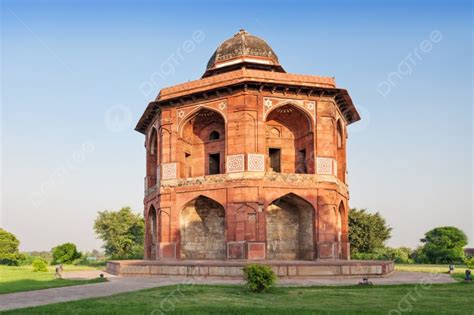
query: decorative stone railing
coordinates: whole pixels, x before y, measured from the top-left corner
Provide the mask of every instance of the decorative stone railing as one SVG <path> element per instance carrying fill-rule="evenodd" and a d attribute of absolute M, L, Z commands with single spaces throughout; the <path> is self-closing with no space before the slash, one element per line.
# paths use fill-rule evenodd
<path fill-rule="evenodd" d="M 238 173 L 221 174 L 187 178 L 180 178 L 168 180 L 161 180 L 161 186 L 165 187 L 188 186 L 193 186 L 211 184 L 216 184 L 236 180 L 260 180 L 272 182 L 301 183 L 299 184 L 308 185 L 317 184 L 323 182 L 335 183 L 347 187 L 347 185 L 343 183 L 334 176 L 330 175 L 302 174 L 290 174 L 267 172 L 242 172 Z"/>

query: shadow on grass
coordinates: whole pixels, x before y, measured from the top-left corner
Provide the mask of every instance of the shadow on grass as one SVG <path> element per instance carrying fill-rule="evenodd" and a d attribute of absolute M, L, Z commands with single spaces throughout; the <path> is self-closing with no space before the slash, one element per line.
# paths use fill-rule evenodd
<path fill-rule="evenodd" d="M 96 279 L 84 280 L 58 279 L 44 280 L 22 279 L 21 280 L 9 281 L 0 283 L 0 294 L 38 290 L 44 289 L 61 287 L 79 285 L 97 283 L 104 282 L 108 280 L 101 278 L 94 278 Z"/>

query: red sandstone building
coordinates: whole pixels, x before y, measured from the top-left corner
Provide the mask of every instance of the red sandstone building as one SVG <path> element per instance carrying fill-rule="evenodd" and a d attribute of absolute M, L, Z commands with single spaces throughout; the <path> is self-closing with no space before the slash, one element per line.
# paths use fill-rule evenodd
<path fill-rule="evenodd" d="M 322 260 L 349 259 L 348 226 L 348 201 L 349 197 L 346 174 L 346 154 L 347 126 L 360 118 L 347 91 L 337 87 L 333 78 L 285 73 L 272 49 L 264 40 L 242 30 L 219 46 L 208 62 L 206 71 L 201 79 L 162 89 L 155 101 L 149 104 L 135 129 L 145 135 L 147 170 L 144 199 L 146 228 L 145 255 L 146 259 L 209 260 L 259 259 L 274 260 Z"/>

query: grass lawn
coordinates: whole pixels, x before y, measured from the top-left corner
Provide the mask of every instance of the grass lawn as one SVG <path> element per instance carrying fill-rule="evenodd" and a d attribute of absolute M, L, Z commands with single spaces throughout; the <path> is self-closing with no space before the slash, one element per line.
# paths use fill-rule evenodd
<path fill-rule="evenodd" d="M 400 271 L 420 272 L 435 273 L 446 273 L 447 275 L 449 269 L 449 265 L 433 264 L 395 264 L 395 270 Z M 461 281 L 465 278 L 465 270 L 469 268 L 465 265 L 455 265 L 454 274 L 451 275 L 457 280 Z"/>
<path fill-rule="evenodd" d="M 105 298 L 100 298 L 55 304 L 6 312 L 6 314 L 168 314 L 280 314 L 339 313 L 350 314 L 354 313 L 365 314 L 386 314 L 394 309 L 399 311 L 393 311 L 389 314 L 402 314 L 410 311 L 414 313 L 451 314 L 472 314 L 474 310 L 474 284 L 454 283 L 428 286 L 416 285 L 378 286 L 368 287 L 351 286 L 341 287 L 305 287 L 287 288 L 281 287 L 273 288 L 270 292 L 261 294 L 253 294 L 249 292 L 242 286 L 217 286 L 191 285 L 171 286 L 120 294 Z"/>
<path fill-rule="evenodd" d="M 48 288 L 68 286 L 98 282 L 103 280 L 99 279 L 87 280 L 78 280 L 54 279 L 54 267 L 48 267 L 48 272 L 34 272 L 31 266 L 4 266 L 0 265 L 0 294 L 10 293 L 15 292 L 36 290 Z M 95 269 L 95 268 L 84 266 L 80 266 L 64 265 L 64 272 L 71 271 Z"/>
<path fill-rule="evenodd" d="M 395 270 L 402 271 L 420 272 L 441 273 L 448 273 L 449 268 L 448 264 L 444 265 L 438 264 L 395 264 Z M 468 269 L 466 265 L 455 265 L 455 273 L 458 274 L 464 274 L 465 270 Z"/>

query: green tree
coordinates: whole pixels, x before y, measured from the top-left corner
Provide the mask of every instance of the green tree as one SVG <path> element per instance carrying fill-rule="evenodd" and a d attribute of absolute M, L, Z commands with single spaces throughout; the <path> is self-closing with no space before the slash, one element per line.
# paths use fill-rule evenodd
<path fill-rule="evenodd" d="M 451 227 L 437 227 L 425 233 L 425 237 L 420 241 L 424 244 L 421 251 L 430 263 L 458 263 L 463 262 L 464 256 L 464 252 L 463 247 L 467 245 L 467 236 L 463 231 L 455 227 Z"/>
<path fill-rule="evenodd" d="M 367 212 L 366 209 L 350 209 L 348 214 L 349 232 L 349 238 L 351 250 L 351 253 L 371 253 L 378 249 L 385 247 L 385 242 L 390 238 L 391 234 L 392 228 L 388 226 L 385 220 L 378 212 L 374 214 Z"/>
<path fill-rule="evenodd" d="M 15 235 L 1 228 L 0 229 L 0 264 L 14 265 L 18 265 L 18 261 L 20 256 L 19 251 L 19 246 L 20 242 Z"/>
<path fill-rule="evenodd" d="M 55 264 L 66 264 L 71 263 L 75 260 L 80 258 L 81 257 L 81 253 L 77 251 L 77 248 L 75 244 L 71 243 L 64 243 L 53 248 L 52 251 L 52 256 L 53 258 L 52 263 Z"/>
<path fill-rule="evenodd" d="M 114 259 L 124 259 L 143 258 L 144 226 L 144 218 L 139 214 L 133 213 L 130 207 L 125 207 L 118 211 L 99 211 L 98 216 L 95 221 L 94 226 L 95 233 L 104 241 L 105 254 Z"/>

